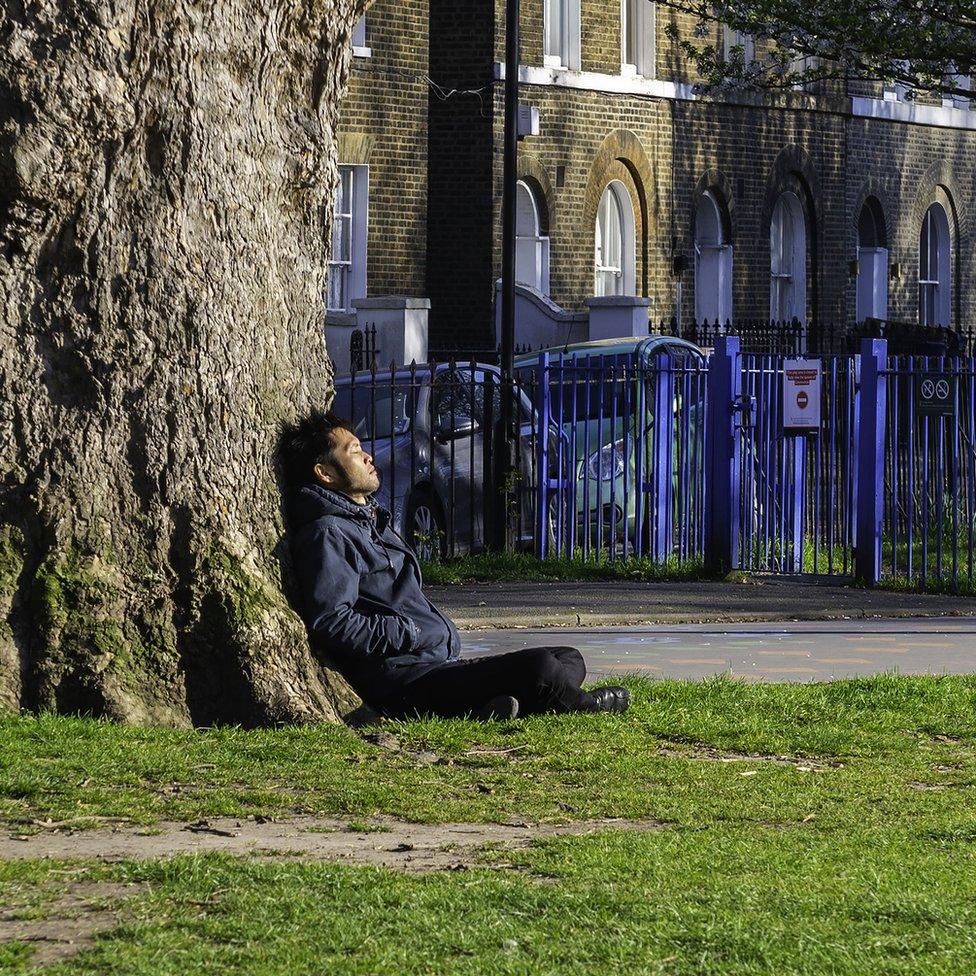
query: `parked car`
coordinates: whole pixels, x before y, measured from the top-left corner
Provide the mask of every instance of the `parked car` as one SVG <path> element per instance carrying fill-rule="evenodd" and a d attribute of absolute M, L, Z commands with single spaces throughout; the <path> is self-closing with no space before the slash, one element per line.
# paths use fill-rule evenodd
<path fill-rule="evenodd" d="M 661 401 L 662 357 L 669 356 L 673 365 L 666 389 L 672 423 L 669 448 L 672 453 L 671 497 L 686 508 L 689 520 L 697 517 L 691 509 L 702 488 L 704 418 L 702 412 L 706 355 L 697 345 L 668 335 L 583 342 L 547 350 L 549 363 L 547 388 L 549 415 L 561 434 L 561 444 L 552 447 L 561 454 L 559 487 L 549 495 L 550 519 L 558 527 L 550 543 L 563 550 L 583 544 L 585 529 L 588 545 L 619 547 L 621 552 L 652 551 L 651 538 L 661 514 L 658 499 L 668 496 L 655 463 L 654 406 Z M 516 375 L 532 394 L 538 408 L 542 410 L 540 352 L 520 354 L 515 360 Z"/>
<path fill-rule="evenodd" d="M 501 390 L 499 369 L 491 364 L 443 364 L 382 371 L 363 371 L 336 378 L 333 411 L 353 424 L 353 429 L 373 459 L 382 483 L 376 499 L 393 513 L 393 526 L 425 561 L 483 549 L 493 516 L 497 516 L 493 502 L 493 455 L 498 443 Z M 534 442 L 536 433 L 532 403 L 521 391 L 515 398 L 519 438 L 515 461 L 519 503 L 517 515 L 519 541 L 524 545 L 532 545 L 536 487 Z"/>

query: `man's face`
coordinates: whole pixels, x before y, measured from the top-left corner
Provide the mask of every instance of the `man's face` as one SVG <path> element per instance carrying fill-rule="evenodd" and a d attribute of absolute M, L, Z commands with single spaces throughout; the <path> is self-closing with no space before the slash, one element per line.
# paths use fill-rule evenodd
<path fill-rule="evenodd" d="M 379 488 L 380 482 L 378 473 L 369 454 L 363 451 L 360 441 L 351 431 L 338 428 L 332 431 L 334 447 L 329 461 L 315 466 L 314 471 L 319 482 L 331 489 L 342 493 L 356 500 L 364 500 L 365 496 L 373 493 Z"/>

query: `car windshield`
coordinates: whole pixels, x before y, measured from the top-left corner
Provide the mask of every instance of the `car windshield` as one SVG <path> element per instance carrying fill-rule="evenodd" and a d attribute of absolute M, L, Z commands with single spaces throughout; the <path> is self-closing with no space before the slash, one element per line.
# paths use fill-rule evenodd
<path fill-rule="evenodd" d="M 494 424 L 499 421 L 501 406 L 501 381 L 497 374 L 483 370 L 457 369 L 439 374 L 435 382 L 433 403 L 435 429 L 440 430 L 458 429 L 471 426 L 477 429 L 483 428 L 489 416 L 487 390 L 490 386 L 492 392 L 490 416 Z M 532 423 L 531 407 L 522 398 L 528 394 L 528 389 L 522 389 L 515 397 L 515 405 L 519 424 Z"/>
<path fill-rule="evenodd" d="M 363 380 L 360 384 L 337 387 L 332 409 L 339 417 L 350 422 L 357 437 L 363 442 L 404 434 L 410 432 L 414 398 L 412 389 L 392 386 L 389 382 L 377 381 L 374 388 L 373 380 Z"/>
<path fill-rule="evenodd" d="M 637 388 L 632 364 L 604 359 L 567 363 L 563 370 L 555 369 L 550 373 L 551 379 L 549 390 L 551 415 L 557 422 L 572 423 L 574 416 L 577 421 L 619 418 L 634 411 L 637 403 Z"/>

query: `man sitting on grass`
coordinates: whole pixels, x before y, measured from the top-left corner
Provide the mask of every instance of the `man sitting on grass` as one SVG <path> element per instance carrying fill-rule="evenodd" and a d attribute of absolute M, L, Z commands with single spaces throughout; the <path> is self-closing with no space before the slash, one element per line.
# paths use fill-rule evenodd
<path fill-rule="evenodd" d="M 432 604 L 423 593 L 420 568 L 414 553 L 392 528 L 390 513 L 371 501 L 380 484 L 375 466 L 351 429 L 332 414 L 313 410 L 308 416 L 282 429 L 277 456 L 287 488 L 286 516 L 294 569 L 302 590 L 304 619 L 314 645 L 325 651 L 364 701 L 386 715 L 398 717 L 417 713 L 499 719 L 544 712 L 621 712 L 629 706 L 629 693 L 622 687 L 604 687 L 588 693 L 581 689 L 586 669 L 580 651 L 571 647 L 536 647 L 490 657 L 461 659 L 460 636 L 452 621 Z"/>

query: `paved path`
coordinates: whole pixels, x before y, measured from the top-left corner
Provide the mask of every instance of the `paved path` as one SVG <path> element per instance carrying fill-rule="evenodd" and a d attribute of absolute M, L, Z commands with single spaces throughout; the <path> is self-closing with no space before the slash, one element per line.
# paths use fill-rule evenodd
<path fill-rule="evenodd" d="M 694 678 L 726 673 L 749 681 L 819 681 L 891 671 L 907 674 L 976 673 L 976 620 L 953 618 L 887 619 L 782 623 L 653 626 L 471 630 L 462 635 L 466 655 L 497 653 L 540 644 L 566 644 L 578 647 L 584 655 L 592 679 L 604 678 L 618 672 L 644 672 L 656 677 Z"/>
<path fill-rule="evenodd" d="M 932 616 L 976 615 L 976 599 L 934 594 L 919 594 L 844 586 L 843 582 L 816 577 L 750 576 L 739 582 L 652 583 L 623 581 L 576 583 L 484 583 L 425 587 L 432 600 L 453 617 L 462 629 L 526 627 L 606 626 L 647 623 L 694 623 L 750 621 L 830 620 Z"/>

